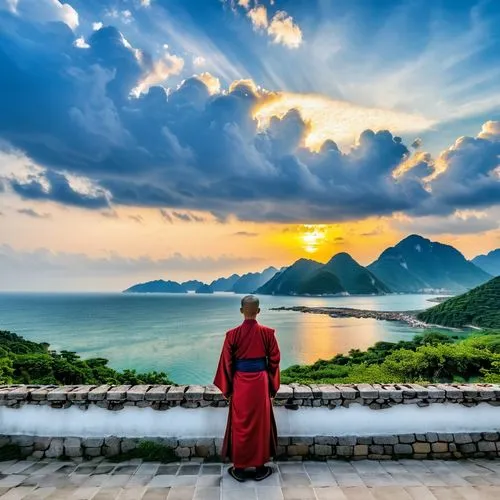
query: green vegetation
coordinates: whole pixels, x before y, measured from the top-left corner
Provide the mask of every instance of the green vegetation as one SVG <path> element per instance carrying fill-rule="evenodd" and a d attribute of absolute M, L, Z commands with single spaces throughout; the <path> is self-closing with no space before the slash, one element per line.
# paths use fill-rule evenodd
<path fill-rule="evenodd" d="M 424 322 L 432 324 L 454 327 L 460 327 L 471 325 L 483 328 L 500 329 L 500 276 L 462 295 L 450 299 L 421 313 L 417 317 Z"/>
<path fill-rule="evenodd" d="M 107 366 L 108 360 L 101 358 L 95 358 L 83 360 L 74 352 L 64 350 L 60 352 L 52 351 L 48 343 L 37 343 L 26 340 L 22 337 L 10 332 L 0 331 L 0 384 L 18 383 L 27 384 L 124 384 L 172 384 L 166 374 L 161 372 L 138 373 L 134 370 L 117 371 Z"/>
<path fill-rule="evenodd" d="M 365 351 L 351 350 L 347 356 L 340 354 L 329 360 L 320 360 L 311 365 L 303 366 L 296 365 L 282 371 L 282 383 L 357 383 L 454 382 L 500 382 L 500 332 L 486 332 L 463 339 L 454 338 L 444 334 L 430 331 L 422 335 L 417 336 L 411 341 L 402 341 L 397 343 L 379 342 Z"/>

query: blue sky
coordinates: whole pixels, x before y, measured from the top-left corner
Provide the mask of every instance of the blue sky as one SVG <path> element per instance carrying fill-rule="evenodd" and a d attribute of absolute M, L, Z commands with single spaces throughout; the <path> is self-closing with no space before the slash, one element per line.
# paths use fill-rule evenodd
<path fill-rule="evenodd" d="M 479 248 L 470 239 L 478 234 L 489 249 L 500 246 L 500 93 L 498 87 L 500 75 L 500 3 L 493 1 L 357 0 L 0 0 L 0 225 L 0 245 L 8 246 L 7 256 L 18 251 L 81 252 L 88 258 L 113 254 L 123 257 L 161 259 L 176 252 L 200 259 L 220 259 L 234 263 L 234 234 L 258 235 L 249 251 L 280 255 L 282 240 L 273 247 L 269 242 L 288 225 L 329 226 L 333 241 L 340 242 L 338 231 L 350 234 L 351 240 L 375 227 L 394 238 L 414 230 L 452 242 L 471 254 Z M 186 241 L 204 234 L 197 225 L 228 233 L 206 255 L 187 246 Z M 62 235 L 77 224 L 90 242 L 94 225 L 108 225 L 101 243 L 71 244 Z M 165 223 L 175 245 L 159 246 L 154 234 Z M 369 252 L 358 250 L 368 262 L 388 242 L 382 238 Z M 133 242 L 117 237 L 126 226 Z M 149 247 L 139 247 L 136 240 L 143 238 Z M 359 235 L 349 233 L 359 225 Z"/>

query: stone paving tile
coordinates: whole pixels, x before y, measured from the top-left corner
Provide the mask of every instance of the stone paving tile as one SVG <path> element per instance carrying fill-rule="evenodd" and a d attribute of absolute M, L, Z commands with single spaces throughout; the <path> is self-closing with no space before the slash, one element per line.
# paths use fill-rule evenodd
<path fill-rule="evenodd" d="M 3 471 L 10 470 L 10 474 L 0 473 L 0 500 L 240 500 L 500 500 L 500 460 L 477 459 L 473 461 L 447 461 L 351 462 L 295 462 L 271 464 L 275 474 L 261 483 L 250 479 L 243 483 L 236 482 L 227 473 L 227 466 L 186 462 L 176 464 L 142 463 L 136 460 L 117 464 L 107 461 L 78 464 L 55 461 L 12 461 L 0 463 Z"/>
<path fill-rule="evenodd" d="M 170 488 L 147 488 L 146 492 L 142 498 L 142 500 L 167 500 L 168 495 L 170 490 Z"/>
<path fill-rule="evenodd" d="M 221 492 L 220 487 L 213 487 L 207 486 L 209 487 L 195 487 L 194 500 L 220 500 Z"/>
<path fill-rule="evenodd" d="M 195 491 L 195 488 L 190 486 L 178 486 L 171 488 L 167 498 L 167 500 L 193 500 Z"/>

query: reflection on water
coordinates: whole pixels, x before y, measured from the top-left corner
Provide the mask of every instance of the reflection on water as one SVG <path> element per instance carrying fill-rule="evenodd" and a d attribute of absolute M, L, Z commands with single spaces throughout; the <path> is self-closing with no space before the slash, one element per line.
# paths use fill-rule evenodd
<path fill-rule="evenodd" d="M 225 332 L 240 322 L 239 303 L 241 297 L 230 294 L 196 295 L 50 294 L 0 294 L 0 329 L 10 330 L 33 340 L 50 342 L 53 348 L 74 350 L 86 357 L 94 356 L 107 357 L 114 368 L 134 368 L 141 371 L 152 370 L 167 371 L 175 381 L 186 383 L 208 383 L 212 380 Z M 351 307 L 378 310 L 407 310 L 422 309 L 432 305 L 424 295 L 391 295 L 383 296 L 319 298 L 263 296 L 261 322 L 276 329 L 282 353 L 283 367 L 299 363 L 311 363 L 319 359 L 329 359 L 338 353 L 345 353 L 354 348 L 365 349 L 379 340 L 397 341 L 411 338 L 420 331 L 403 324 L 367 319 L 331 318 L 325 315 L 308 314 L 289 311 L 269 311 L 271 307 L 299 305 Z"/>

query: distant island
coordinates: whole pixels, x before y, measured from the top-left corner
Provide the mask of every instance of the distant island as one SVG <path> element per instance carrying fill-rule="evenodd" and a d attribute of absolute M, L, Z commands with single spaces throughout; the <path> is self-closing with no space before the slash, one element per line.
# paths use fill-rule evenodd
<path fill-rule="evenodd" d="M 365 295 L 377 295 L 393 293 L 436 293 L 453 295 L 463 293 L 490 280 L 497 271 L 500 275 L 500 249 L 469 261 L 454 247 L 430 240 L 418 235 L 409 235 L 394 246 L 384 250 L 374 262 L 365 267 L 360 264 L 346 252 L 336 253 L 326 264 L 314 260 L 302 258 L 284 268 L 269 267 L 260 272 L 237 274 L 218 278 L 209 283 L 194 279 L 180 283 L 173 281 L 156 280 L 134 285 L 123 292 L 127 293 L 186 293 L 193 290 L 197 293 L 229 292 L 241 294 L 252 293 L 267 295 L 320 296 Z"/>

